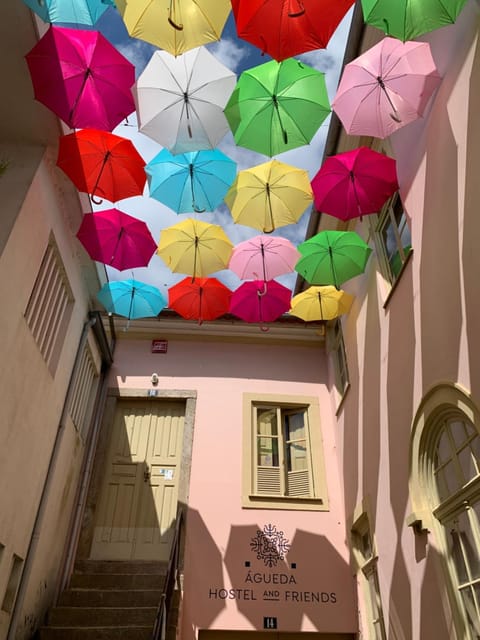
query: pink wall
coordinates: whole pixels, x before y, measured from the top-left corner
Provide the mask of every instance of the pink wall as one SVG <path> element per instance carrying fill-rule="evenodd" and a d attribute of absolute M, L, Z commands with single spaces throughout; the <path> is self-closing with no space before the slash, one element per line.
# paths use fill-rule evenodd
<path fill-rule="evenodd" d="M 113 378 L 122 388 L 150 388 L 150 375 L 155 371 L 161 377 L 157 389 L 196 390 L 197 394 L 187 531 L 182 640 L 195 639 L 197 629 L 261 630 L 264 616 L 277 616 L 279 628 L 284 631 L 354 631 L 357 627 L 353 584 L 345 538 L 344 509 L 339 484 L 330 396 L 325 380 L 326 364 L 322 346 L 303 346 L 169 340 L 167 355 L 151 355 L 149 343 L 120 339 L 116 353 Z M 241 505 L 242 423 L 242 398 L 244 392 L 308 396 L 319 398 L 330 510 L 326 512 L 285 511 L 258 509 L 243 509 Z M 275 525 L 292 546 L 285 560 L 270 568 L 251 551 L 250 544 L 258 530 L 269 524 Z"/>

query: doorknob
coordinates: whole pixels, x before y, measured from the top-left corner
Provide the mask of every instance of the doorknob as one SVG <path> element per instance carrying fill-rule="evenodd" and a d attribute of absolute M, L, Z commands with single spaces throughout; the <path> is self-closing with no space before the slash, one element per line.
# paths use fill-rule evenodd
<path fill-rule="evenodd" d="M 148 482 L 150 480 L 151 476 L 151 471 L 149 465 L 146 463 L 145 462 L 146 467 L 144 471 L 144 482 Z"/>

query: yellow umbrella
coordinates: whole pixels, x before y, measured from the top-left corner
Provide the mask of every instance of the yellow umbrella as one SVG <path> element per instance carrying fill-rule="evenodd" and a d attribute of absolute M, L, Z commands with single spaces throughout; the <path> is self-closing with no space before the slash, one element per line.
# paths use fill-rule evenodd
<path fill-rule="evenodd" d="M 349 311 L 354 297 L 342 290 L 338 290 L 333 286 L 329 285 L 327 286 L 311 286 L 306 290 L 294 296 L 291 301 L 291 307 L 289 313 L 306 321 L 331 320 Z"/>
<path fill-rule="evenodd" d="M 167 265 L 173 272 L 187 274 L 193 277 L 204 277 L 211 273 L 227 268 L 233 246 L 220 226 L 189 218 L 177 224 L 162 230 L 157 252 Z"/>
<path fill-rule="evenodd" d="M 280 227 L 298 222 L 300 218 L 313 199 L 309 175 L 306 171 L 275 160 L 238 172 L 236 178 L 225 197 L 225 201 L 229 208 L 235 222 L 258 229 L 265 233 L 269 233 Z"/>
<path fill-rule="evenodd" d="M 231 9 L 231 0 L 116 0 L 116 5 L 131 36 L 150 43 L 177 56 L 191 49 L 220 39 L 222 31 Z"/>

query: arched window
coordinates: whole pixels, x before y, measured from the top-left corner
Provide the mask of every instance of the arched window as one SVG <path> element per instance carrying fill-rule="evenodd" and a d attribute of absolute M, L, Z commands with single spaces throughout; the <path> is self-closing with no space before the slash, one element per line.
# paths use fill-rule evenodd
<path fill-rule="evenodd" d="M 412 501 L 424 511 L 425 517 L 443 552 L 445 570 L 447 575 L 454 616 L 465 638 L 480 640 L 480 423 L 478 412 L 468 395 L 455 386 L 442 385 L 428 395 L 417 414 L 414 429 L 412 459 Z"/>

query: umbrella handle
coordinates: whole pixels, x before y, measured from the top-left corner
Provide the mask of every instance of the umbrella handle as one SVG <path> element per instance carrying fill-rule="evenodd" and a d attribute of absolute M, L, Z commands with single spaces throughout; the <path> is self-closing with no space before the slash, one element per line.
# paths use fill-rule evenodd
<path fill-rule="evenodd" d="M 175 29 L 179 31 L 183 31 L 184 29 L 184 28 L 183 24 L 179 24 L 175 23 L 169 16 L 168 20 L 169 24 Z"/>
<path fill-rule="evenodd" d="M 93 194 L 90 197 L 91 200 L 94 204 L 99 205 L 103 203 L 103 199 L 98 198 L 97 200 Z"/>

